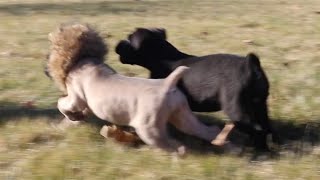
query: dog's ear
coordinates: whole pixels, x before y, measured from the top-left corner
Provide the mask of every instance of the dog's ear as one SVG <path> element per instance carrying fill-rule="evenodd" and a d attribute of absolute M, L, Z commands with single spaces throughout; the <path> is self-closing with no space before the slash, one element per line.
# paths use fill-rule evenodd
<path fill-rule="evenodd" d="M 139 49 L 139 48 L 144 41 L 147 40 L 153 39 L 154 40 L 166 40 L 166 30 L 163 28 L 152 28 L 148 29 L 144 28 L 136 28 L 136 29 L 133 33 L 129 35 L 128 39 L 129 39 L 132 45 L 135 49 Z"/>
<path fill-rule="evenodd" d="M 161 39 L 166 40 L 167 39 L 166 30 L 163 28 L 154 28 L 149 30 L 151 30 L 151 31 Z"/>
<path fill-rule="evenodd" d="M 144 28 L 136 28 L 136 29 L 133 33 L 128 36 L 128 38 L 133 48 L 134 47 L 135 49 L 139 49 L 141 45 L 141 43 L 150 37 L 150 31 L 148 29 Z"/>

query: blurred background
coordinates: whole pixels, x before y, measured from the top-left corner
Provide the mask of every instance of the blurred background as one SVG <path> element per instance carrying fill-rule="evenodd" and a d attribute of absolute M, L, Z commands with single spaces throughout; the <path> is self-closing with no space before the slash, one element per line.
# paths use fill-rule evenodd
<path fill-rule="evenodd" d="M 0 0 L 0 179 L 160 179 L 164 180 L 179 179 L 320 179 L 320 85 L 320 1 L 316 0 L 264 0 L 260 1 L 250 0 L 122 0 Z M 121 64 L 114 50 L 117 43 L 137 27 L 161 27 L 167 30 L 168 40 L 180 50 L 198 56 L 216 53 L 228 53 L 245 55 L 249 52 L 254 52 L 260 56 L 261 62 L 271 84 L 270 95 L 268 100 L 270 116 L 285 142 L 278 149 L 280 154 L 275 158 L 269 158 L 256 162 L 250 161 L 252 154 L 250 150 L 233 151 L 209 150 L 201 141 L 188 137 L 182 139 L 191 146 L 196 146 L 185 159 L 176 159 L 165 153 L 155 151 L 145 146 L 130 147 L 105 139 L 99 135 L 99 125 L 88 123 L 63 131 L 55 128 L 52 124 L 58 122 L 62 117 L 56 108 L 57 99 L 61 94 L 50 79 L 44 75 L 43 69 L 49 46 L 47 35 L 61 23 L 72 21 L 88 23 L 100 31 L 109 47 L 109 52 L 106 62 L 120 73 L 131 76 L 148 77 L 148 71 L 140 67 Z M 228 119 L 221 113 L 198 114 L 199 119 L 208 123 L 221 123 Z M 243 139 L 242 135 L 234 134 L 233 139 Z"/>

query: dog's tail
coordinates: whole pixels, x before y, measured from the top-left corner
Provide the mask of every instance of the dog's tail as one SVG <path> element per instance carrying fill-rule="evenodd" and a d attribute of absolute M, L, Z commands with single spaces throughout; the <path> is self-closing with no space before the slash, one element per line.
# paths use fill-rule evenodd
<path fill-rule="evenodd" d="M 66 85 L 65 83 L 68 73 L 75 65 L 83 60 L 91 60 L 97 63 L 103 63 L 104 57 L 108 52 L 107 47 L 99 33 L 87 25 L 79 24 L 63 24 L 55 31 L 49 34 L 49 39 L 51 43 L 50 54 L 47 63 L 47 72 L 52 78 L 60 89 L 64 92 L 66 92 Z"/>
<path fill-rule="evenodd" d="M 249 53 L 246 57 L 247 62 L 250 70 L 255 79 L 260 79 L 263 75 L 264 73 L 261 67 L 260 61 L 258 56 L 253 53 Z"/>
<path fill-rule="evenodd" d="M 250 87 L 251 91 L 253 91 L 259 94 L 255 94 L 258 95 L 262 97 L 267 97 L 269 93 L 269 82 L 266 74 L 261 66 L 259 58 L 255 54 L 251 53 L 249 53 L 246 57 L 247 62 L 249 70 L 250 75 Z"/>
<path fill-rule="evenodd" d="M 253 53 L 248 53 L 250 54 L 247 54 L 246 58 L 250 66 L 253 66 L 260 67 L 260 61 L 258 56 Z"/>
<path fill-rule="evenodd" d="M 181 79 L 184 74 L 189 68 L 189 67 L 184 66 L 180 66 L 178 67 L 170 74 L 169 75 L 169 76 L 165 78 L 164 82 L 166 90 L 168 90 L 174 87 L 175 85 L 176 87 L 177 82 Z"/>

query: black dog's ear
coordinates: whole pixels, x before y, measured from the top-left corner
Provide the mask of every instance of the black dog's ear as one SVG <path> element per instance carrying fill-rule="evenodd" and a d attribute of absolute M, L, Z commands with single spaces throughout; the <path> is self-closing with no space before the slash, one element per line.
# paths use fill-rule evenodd
<path fill-rule="evenodd" d="M 157 34 L 160 39 L 166 40 L 167 39 L 166 30 L 163 28 L 152 28 L 154 29 L 150 29 L 153 33 Z"/>
<path fill-rule="evenodd" d="M 139 49 L 140 46 L 142 42 L 150 36 L 149 30 L 144 28 L 136 28 L 134 32 L 128 36 L 128 38 L 131 44 L 135 49 Z"/>
<path fill-rule="evenodd" d="M 162 28 L 149 28 L 151 29 L 143 28 L 136 28 L 134 32 L 128 36 L 128 38 L 135 49 L 139 49 L 142 43 L 147 40 L 166 40 L 166 30 Z"/>

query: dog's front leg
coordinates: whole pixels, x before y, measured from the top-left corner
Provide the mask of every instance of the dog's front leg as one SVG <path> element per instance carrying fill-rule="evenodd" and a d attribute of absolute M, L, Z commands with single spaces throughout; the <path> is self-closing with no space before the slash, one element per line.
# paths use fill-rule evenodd
<path fill-rule="evenodd" d="M 83 112 L 85 112 L 86 107 L 84 106 L 82 102 L 81 102 L 76 98 L 69 96 L 65 96 L 67 97 L 63 97 L 58 100 L 58 108 L 61 113 L 68 119 L 74 121 L 79 121 L 84 120 L 85 116 Z"/>

